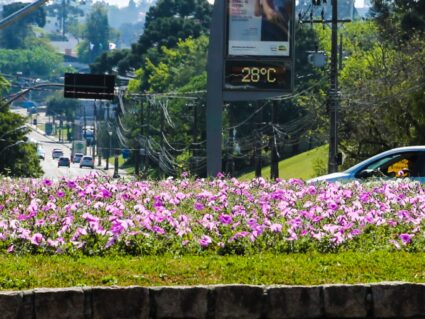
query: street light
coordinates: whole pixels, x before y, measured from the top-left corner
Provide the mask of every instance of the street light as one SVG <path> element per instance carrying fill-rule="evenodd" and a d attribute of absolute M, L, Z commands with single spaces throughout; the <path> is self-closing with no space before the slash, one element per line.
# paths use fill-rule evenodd
<path fill-rule="evenodd" d="M 0 139 L 7 135 L 8 134 L 12 133 L 16 131 L 18 131 L 23 129 L 27 129 L 28 128 L 27 125 L 24 125 L 20 126 L 11 130 L 8 131 L 4 133 L 0 136 Z"/>
<path fill-rule="evenodd" d="M 3 152 L 7 149 L 11 147 L 19 145 L 24 143 L 28 143 L 26 141 L 20 140 L 12 144 L 6 146 L 0 150 L 0 153 L 4 154 Z"/>

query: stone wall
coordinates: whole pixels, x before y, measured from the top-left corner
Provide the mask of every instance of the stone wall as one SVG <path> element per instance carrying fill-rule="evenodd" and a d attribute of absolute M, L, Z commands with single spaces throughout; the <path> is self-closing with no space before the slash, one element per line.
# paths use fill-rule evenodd
<path fill-rule="evenodd" d="M 26 291 L 0 292 L 0 318 L 5 319 L 56 319 L 61 318 L 78 319 L 93 319 L 172 318 L 203 318 L 208 319 L 241 318 L 247 319 L 264 318 L 379 318 L 425 318 L 425 284 L 393 283 L 380 283 L 367 285 L 284 286 L 217 285 L 213 286 L 167 287 L 103 287 L 52 289 L 37 289 Z"/>

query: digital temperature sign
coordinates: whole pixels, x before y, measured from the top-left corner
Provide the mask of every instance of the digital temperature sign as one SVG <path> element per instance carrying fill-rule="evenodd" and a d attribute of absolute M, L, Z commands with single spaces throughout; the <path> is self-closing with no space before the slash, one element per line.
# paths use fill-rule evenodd
<path fill-rule="evenodd" d="M 232 60 L 225 60 L 224 88 L 226 90 L 240 90 L 253 91 L 260 90 L 283 91 L 287 92 L 291 90 L 291 73 L 290 64 L 282 61 L 266 61 L 262 60 L 254 61 Z"/>

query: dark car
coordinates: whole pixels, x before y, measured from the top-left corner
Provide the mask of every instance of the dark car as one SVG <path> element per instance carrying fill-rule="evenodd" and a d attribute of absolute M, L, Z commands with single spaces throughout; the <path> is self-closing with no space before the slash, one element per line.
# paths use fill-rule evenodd
<path fill-rule="evenodd" d="M 67 157 L 60 157 L 58 161 L 58 167 L 59 167 L 63 166 L 70 167 L 70 163 L 71 163 L 70 159 Z"/>
<path fill-rule="evenodd" d="M 85 154 L 79 153 L 75 153 L 72 160 L 74 164 L 75 163 L 80 163 L 81 160 L 84 155 Z"/>
<path fill-rule="evenodd" d="M 64 154 L 62 150 L 58 149 L 54 149 L 52 152 L 52 157 L 53 159 L 57 159 L 61 157 L 63 157 Z"/>

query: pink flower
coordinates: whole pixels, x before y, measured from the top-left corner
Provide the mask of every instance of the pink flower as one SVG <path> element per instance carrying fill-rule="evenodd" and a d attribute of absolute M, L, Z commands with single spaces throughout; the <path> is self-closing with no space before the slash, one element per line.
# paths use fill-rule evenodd
<path fill-rule="evenodd" d="M 279 233 L 282 231 L 282 225 L 280 224 L 272 224 L 271 226 L 270 224 L 270 229 L 272 232 Z"/>
<path fill-rule="evenodd" d="M 199 241 L 199 244 L 203 247 L 208 247 L 212 242 L 212 241 L 211 237 L 207 236 L 208 235 L 203 235 Z"/>
<path fill-rule="evenodd" d="M 43 182 L 44 185 L 47 186 L 52 186 L 53 184 L 53 182 L 52 181 L 48 179 L 44 179 Z"/>
<path fill-rule="evenodd" d="M 37 246 L 42 242 L 43 238 L 42 234 L 38 233 L 37 233 L 33 235 L 30 240 L 32 244 L 36 245 Z"/>

